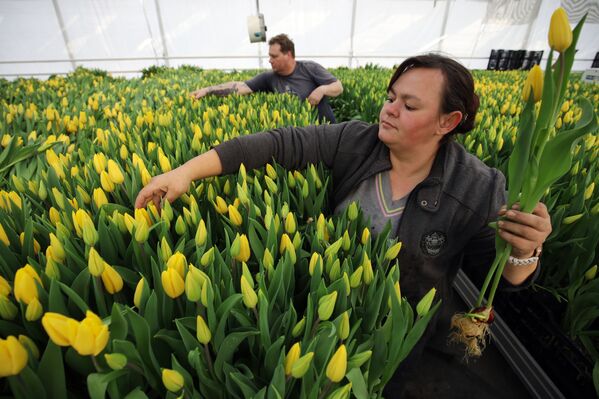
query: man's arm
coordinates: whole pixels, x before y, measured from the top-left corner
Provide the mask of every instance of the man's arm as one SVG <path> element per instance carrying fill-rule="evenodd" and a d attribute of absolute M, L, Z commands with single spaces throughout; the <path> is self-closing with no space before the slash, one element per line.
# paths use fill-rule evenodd
<path fill-rule="evenodd" d="M 335 97 L 339 95 L 343 92 L 343 88 L 341 82 L 337 80 L 329 84 L 322 85 L 313 90 L 311 94 L 308 96 L 308 100 L 311 105 L 315 105 L 319 104 L 323 97 L 326 96 L 331 97 Z"/>
<path fill-rule="evenodd" d="M 198 99 L 208 95 L 227 96 L 231 94 L 235 94 L 244 95 L 251 94 L 253 91 L 249 88 L 245 82 L 235 81 L 237 82 L 229 82 L 213 86 L 204 87 L 189 94 L 196 99 Z"/>

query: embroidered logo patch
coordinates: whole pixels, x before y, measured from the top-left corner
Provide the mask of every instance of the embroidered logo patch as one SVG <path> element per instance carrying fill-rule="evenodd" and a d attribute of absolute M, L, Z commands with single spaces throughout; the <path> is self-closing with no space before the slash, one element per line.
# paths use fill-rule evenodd
<path fill-rule="evenodd" d="M 438 231 L 433 231 L 422 236 L 420 244 L 423 253 L 429 256 L 437 256 L 445 246 L 447 240 L 445 233 Z"/>

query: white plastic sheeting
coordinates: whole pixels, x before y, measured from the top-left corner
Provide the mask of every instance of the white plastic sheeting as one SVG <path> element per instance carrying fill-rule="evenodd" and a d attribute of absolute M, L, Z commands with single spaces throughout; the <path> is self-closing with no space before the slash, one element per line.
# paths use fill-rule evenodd
<path fill-rule="evenodd" d="M 256 14 L 256 0 L 0 0 L 0 76 L 11 78 L 19 76 L 36 76 L 41 78 L 56 73 L 68 73 L 78 66 L 104 69 L 116 75 L 131 76 L 152 65 L 196 65 L 204 68 L 235 69 L 267 67 L 268 45 L 249 43 L 246 22 L 246 16 Z M 313 59 L 327 67 L 346 66 L 362 66 L 368 63 L 391 66 L 412 55 L 425 52 L 440 51 L 457 58 L 470 68 L 486 68 L 491 49 L 509 49 L 544 50 L 548 55 L 547 34 L 550 16 L 555 8 L 563 4 L 575 19 L 587 10 L 591 13 L 581 35 L 574 70 L 589 69 L 599 47 L 599 0 L 411 0 L 257 0 L 268 27 L 267 37 L 286 32 L 295 41 L 297 59 Z"/>

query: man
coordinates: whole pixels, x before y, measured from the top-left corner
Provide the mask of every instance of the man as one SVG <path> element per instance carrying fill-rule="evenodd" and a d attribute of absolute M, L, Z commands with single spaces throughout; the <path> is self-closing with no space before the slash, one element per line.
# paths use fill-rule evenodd
<path fill-rule="evenodd" d="M 335 119 L 330 105 L 326 97 L 335 97 L 341 94 L 343 90 L 341 82 L 319 64 L 311 61 L 296 61 L 294 44 L 287 35 L 281 34 L 270 38 L 269 43 L 269 61 L 273 71 L 264 72 L 245 82 L 229 82 L 218 85 L 202 88 L 191 93 L 192 97 L 198 99 L 210 94 L 221 96 L 226 96 L 233 93 L 244 95 L 256 92 L 273 92 L 294 94 L 302 100 L 307 99 L 312 106 L 318 106 L 319 120 L 334 123 Z"/>

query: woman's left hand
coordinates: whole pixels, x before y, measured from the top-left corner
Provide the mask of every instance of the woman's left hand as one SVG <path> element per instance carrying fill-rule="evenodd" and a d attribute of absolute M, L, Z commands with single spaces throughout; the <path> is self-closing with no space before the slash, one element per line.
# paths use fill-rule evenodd
<path fill-rule="evenodd" d="M 519 204 L 514 204 L 509 211 L 504 206 L 499 213 L 500 217 L 504 216 L 506 217 L 498 222 L 499 234 L 506 242 L 512 245 L 512 251 L 511 255 L 517 258 L 528 258 L 533 256 L 535 249 L 540 247 L 552 231 L 550 216 L 545 205 L 539 201 L 531 214 L 519 211 Z"/>

